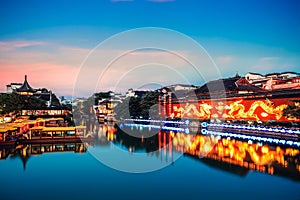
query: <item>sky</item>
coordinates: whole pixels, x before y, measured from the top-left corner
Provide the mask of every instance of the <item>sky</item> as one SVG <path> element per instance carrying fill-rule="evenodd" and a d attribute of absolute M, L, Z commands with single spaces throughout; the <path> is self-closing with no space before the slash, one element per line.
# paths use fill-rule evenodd
<path fill-rule="evenodd" d="M 288 0 L 247 0 L 243 1 L 229 0 L 220 1 L 216 0 L 116 0 L 60 1 L 56 0 L 46 1 L 33 0 L 21 1 L 12 0 L 2 1 L 0 3 L 0 91 L 6 91 L 6 85 L 12 82 L 23 82 L 26 73 L 30 84 L 34 88 L 46 88 L 50 89 L 60 96 L 73 94 L 85 96 L 92 92 L 113 90 L 117 92 L 124 92 L 129 88 L 137 89 L 158 87 L 164 85 L 179 83 L 202 85 L 204 82 L 222 77 L 234 76 L 237 72 L 243 76 L 248 72 L 254 72 L 264 74 L 268 73 L 289 71 L 300 72 L 300 2 Z"/>

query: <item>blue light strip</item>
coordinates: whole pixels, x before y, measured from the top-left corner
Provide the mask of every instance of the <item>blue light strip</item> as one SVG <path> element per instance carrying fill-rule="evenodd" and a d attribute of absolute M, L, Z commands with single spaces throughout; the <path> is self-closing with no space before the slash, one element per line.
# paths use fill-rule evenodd
<path fill-rule="evenodd" d="M 190 131 L 186 128 L 187 129 L 183 128 L 173 127 L 164 126 L 152 125 L 136 124 L 123 124 L 124 126 L 129 127 L 135 127 L 139 128 L 137 127 L 149 128 L 163 130 L 169 130 L 181 132 L 185 132 L 186 133 Z"/>
<path fill-rule="evenodd" d="M 264 131 L 271 132 L 278 132 L 283 133 L 296 134 L 300 134 L 300 130 L 295 130 L 280 128 L 275 128 L 260 126 L 248 126 L 242 125 L 222 124 L 206 123 L 207 124 L 201 123 L 202 127 L 212 127 L 229 128 L 239 129 L 250 130 Z"/>
<path fill-rule="evenodd" d="M 201 133 L 205 135 L 214 135 L 226 137 L 230 137 L 247 140 L 252 140 L 262 142 L 266 142 L 280 144 L 294 146 L 300 147 L 300 142 L 288 140 L 280 139 L 276 139 L 267 137 L 253 136 L 241 134 L 232 133 L 224 132 L 211 131 L 206 129 L 201 129 Z M 121 124 L 121 128 L 123 125 L 127 127 L 134 127 L 138 128 L 139 127 L 156 129 L 161 130 L 175 131 L 180 132 L 184 132 L 187 134 L 189 133 L 189 129 L 187 128 L 170 127 L 166 126 L 153 125 L 135 124 L 128 124 L 124 123 L 126 124 Z"/>
<path fill-rule="evenodd" d="M 175 121 L 159 120 L 155 120 L 139 119 L 124 119 L 122 120 L 127 121 L 142 122 L 146 122 L 161 123 L 166 123 L 181 124 L 186 124 L 189 122 L 187 121 Z"/>
<path fill-rule="evenodd" d="M 155 125 L 151 125 L 137 124 L 126 124 L 125 122 L 124 126 L 131 127 L 139 127 L 148 128 L 161 129 L 161 126 Z"/>
<path fill-rule="evenodd" d="M 216 135 L 226 137 L 230 137 L 242 139 L 246 139 L 251 140 L 260 141 L 273 143 L 287 145 L 300 147 L 300 142 L 288 140 L 278 139 L 268 138 L 266 137 L 252 136 L 240 134 L 230 133 L 224 132 L 226 133 L 221 132 L 211 131 L 204 129 L 202 129 L 201 132 L 202 134 L 207 135 Z"/>

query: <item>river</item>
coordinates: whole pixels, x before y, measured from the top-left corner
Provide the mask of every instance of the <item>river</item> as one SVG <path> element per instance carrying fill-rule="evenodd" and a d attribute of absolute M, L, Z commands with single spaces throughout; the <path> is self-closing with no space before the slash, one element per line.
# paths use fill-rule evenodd
<path fill-rule="evenodd" d="M 1 147 L 0 174 L 0 191 L 1 199 L 91 199 L 254 199 L 300 199 L 300 161 L 299 148 L 258 142 L 243 141 L 227 137 L 214 136 L 180 132 L 175 130 L 162 130 L 135 124 L 101 124 L 94 123 L 88 125 L 88 131 L 94 134 L 95 141 L 88 143 L 42 144 L 30 144 L 18 145 L 12 148 L 6 147 Z"/>

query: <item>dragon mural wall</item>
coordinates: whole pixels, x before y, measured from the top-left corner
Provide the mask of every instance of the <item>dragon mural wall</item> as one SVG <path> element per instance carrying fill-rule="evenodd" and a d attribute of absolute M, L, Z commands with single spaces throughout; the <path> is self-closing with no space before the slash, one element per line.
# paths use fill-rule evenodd
<path fill-rule="evenodd" d="M 202 119 L 202 120 L 209 119 L 239 120 L 254 120 L 267 121 L 271 120 L 282 121 L 300 121 L 299 119 L 295 119 L 287 118 L 283 116 L 283 111 L 288 105 L 288 103 L 293 103 L 291 99 L 239 99 L 234 100 L 224 100 L 220 101 L 214 100 L 204 100 L 197 103 L 191 103 L 187 102 L 168 105 L 167 112 L 167 116 L 171 118 L 179 118 Z"/>

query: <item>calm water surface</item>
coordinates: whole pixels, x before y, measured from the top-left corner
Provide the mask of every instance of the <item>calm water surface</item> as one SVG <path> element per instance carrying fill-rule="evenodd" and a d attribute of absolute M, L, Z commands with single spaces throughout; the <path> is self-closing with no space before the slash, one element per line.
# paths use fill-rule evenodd
<path fill-rule="evenodd" d="M 145 130 L 140 127 L 117 127 L 103 125 L 92 129 L 95 133 L 95 142 L 88 144 L 42 144 L 20 145 L 13 149 L 1 148 L 0 173 L 1 199 L 136 199 L 283 199 L 300 199 L 300 167 L 299 150 L 288 147 L 271 146 L 267 144 L 249 144 L 244 141 L 239 141 L 227 138 L 212 138 L 208 136 L 188 134 L 170 131 L 161 131 L 153 135 L 151 130 Z M 165 168 L 146 173 L 127 173 L 121 171 L 126 171 L 131 158 L 138 154 L 143 158 L 130 165 L 131 169 L 135 167 L 137 172 L 142 169 L 152 169 L 147 165 L 142 165 L 148 162 L 159 163 Z M 128 136 L 128 130 L 144 136 L 142 137 Z M 110 164 L 106 159 L 110 157 L 116 162 Z M 122 172 L 106 166 L 111 164 Z M 122 152 L 122 156 L 117 156 L 118 152 Z M 211 153 L 203 154 L 206 150 Z M 107 155 L 101 158 L 102 154 Z M 101 154 L 98 158 L 96 154 Z"/>

